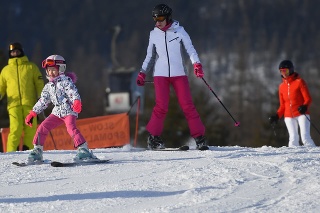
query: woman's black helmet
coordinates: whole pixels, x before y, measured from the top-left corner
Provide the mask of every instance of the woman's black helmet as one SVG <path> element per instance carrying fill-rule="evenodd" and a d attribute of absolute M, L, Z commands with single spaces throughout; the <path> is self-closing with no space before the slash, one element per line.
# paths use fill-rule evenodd
<path fill-rule="evenodd" d="M 161 16 L 165 16 L 167 20 L 167 22 L 171 22 L 172 20 L 172 10 L 168 5 L 164 4 L 158 4 L 160 5 L 156 5 L 153 9 L 152 12 L 152 16 L 155 17 Z"/>
<path fill-rule="evenodd" d="M 289 75 L 293 74 L 294 72 L 294 68 L 293 63 L 289 60 L 283 60 L 279 65 L 279 69 L 283 69 L 285 68 L 289 69 Z"/>

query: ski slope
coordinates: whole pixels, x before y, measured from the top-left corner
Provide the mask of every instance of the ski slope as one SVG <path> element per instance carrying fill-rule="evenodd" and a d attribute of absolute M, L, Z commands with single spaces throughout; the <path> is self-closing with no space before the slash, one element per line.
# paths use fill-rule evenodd
<path fill-rule="evenodd" d="M 102 159 L 112 159 L 111 163 L 107 164 L 81 166 L 65 168 L 55 168 L 47 164 L 19 167 L 12 165 L 12 161 L 23 161 L 27 158 L 29 151 L 12 153 L 0 153 L 0 212 L 28 213 L 43 212 L 104 212 L 121 213 L 128 212 L 132 213 L 175 212 L 181 213 L 216 212 L 320 212 L 320 151 L 318 147 L 310 148 L 302 147 L 292 148 L 284 147 L 280 148 L 266 147 L 257 148 L 239 147 L 212 147 L 207 151 L 142 151 L 138 149 L 134 149 L 128 145 L 122 148 L 98 149 L 93 150 L 96 156 Z M 44 158 L 49 160 L 64 161 L 71 161 L 75 154 L 75 150 L 56 150 L 44 152 Z"/>

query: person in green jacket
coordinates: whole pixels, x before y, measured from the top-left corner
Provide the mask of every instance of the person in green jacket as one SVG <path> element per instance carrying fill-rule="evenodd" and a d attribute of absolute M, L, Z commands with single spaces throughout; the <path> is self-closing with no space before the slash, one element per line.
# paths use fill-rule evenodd
<path fill-rule="evenodd" d="M 43 77 L 37 65 L 32 62 L 30 62 L 24 52 L 22 45 L 16 42 L 9 45 L 9 56 L 8 65 L 3 68 L 0 74 L 0 101 L 7 94 L 7 108 L 9 116 L 10 127 L 10 131 L 7 142 L 7 152 L 17 151 L 19 146 L 22 133 L 24 133 L 23 141 L 24 143 L 24 149 L 29 149 L 33 148 L 32 142 L 37 126 L 37 122 L 34 118 L 33 128 L 31 128 L 25 124 L 24 119 L 27 116 L 39 97 L 44 86 Z"/>

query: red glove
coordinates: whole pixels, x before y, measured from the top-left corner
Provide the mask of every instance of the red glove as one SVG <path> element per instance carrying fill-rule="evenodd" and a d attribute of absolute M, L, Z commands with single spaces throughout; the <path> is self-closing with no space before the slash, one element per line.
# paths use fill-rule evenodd
<path fill-rule="evenodd" d="M 201 63 L 196 63 L 192 66 L 194 66 L 194 73 L 198 78 L 202 78 L 204 75 L 204 74 Z"/>
<path fill-rule="evenodd" d="M 138 76 L 137 77 L 136 82 L 138 86 L 144 86 L 145 82 L 145 80 L 146 74 L 142 72 L 139 72 Z"/>
<path fill-rule="evenodd" d="M 34 111 L 30 111 L 28 115 L 26 116 L 25 121 L 26 125 L 30 126 L 31 128 L 32 126 L 33 118 L 37 116 L 37 115 Z"/>
<path fill-rule="evenodd" d="M 74 101 L 72 108 L 74 112 L 79 113 L 82 111 L 82 106 L 81 101 L 77 99 L 77 100 Z"/>

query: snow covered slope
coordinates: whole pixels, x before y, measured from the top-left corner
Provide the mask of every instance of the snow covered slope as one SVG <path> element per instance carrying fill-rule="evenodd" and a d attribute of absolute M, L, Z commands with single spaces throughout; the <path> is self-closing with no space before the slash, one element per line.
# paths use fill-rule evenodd
<path fill-rule="evenodd" d="M 12 161 L 22 161 L 27 158 L 29 151 L 12 153 L 0 153 L 0 212 L 21 212 L 25 213 L 46 212 L 131 212 L 135 213 L 148 212 L 241 212 L 320 212 L 320 148 L 293 148 L 284 147 L 280 148 L 264 147 L 259 148 L 233 147 L 212 147 L 207 151 L 178 151 L 174 152 L 148 151 L 133 151 L 130 146 L 122 148 L 102 149 L 93 150 L 98 157 L 104 159 L 112 159 L 111 163 L 107 164 L 80 166 L 68 168 L 54 168 L 48 164 L 20 167 L 12 165 Z M 75 150 L 65 151 L 58 150 L 44 152 L 44 159 L 63 161 L 71 161 L 75 154 Z"/>

